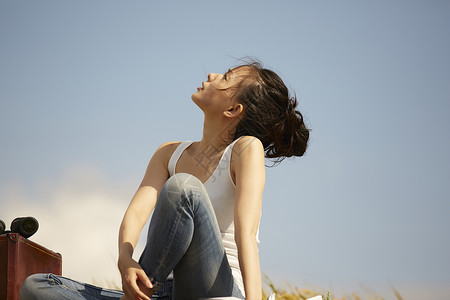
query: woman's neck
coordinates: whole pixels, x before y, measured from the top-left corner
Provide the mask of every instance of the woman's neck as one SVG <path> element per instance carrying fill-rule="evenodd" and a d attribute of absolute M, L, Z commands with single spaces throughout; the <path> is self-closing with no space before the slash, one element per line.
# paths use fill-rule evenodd
<path fill-rule="evenodd" d="M 198 149 L 205 151 L 212 154 L 215 152 L 220 152 L 234 140 L 235 131 L 236 131 L 237 122 L 233 120 L 234 121 L 223 122 L 223 120 L 209 120 L 205 117 L 203 128 L 203 136 L 201 140 L 198 145 Z"/>

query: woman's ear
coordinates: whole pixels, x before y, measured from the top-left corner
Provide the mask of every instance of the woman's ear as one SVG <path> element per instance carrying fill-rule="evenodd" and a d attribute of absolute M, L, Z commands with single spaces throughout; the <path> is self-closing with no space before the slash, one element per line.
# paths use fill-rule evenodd
<path fill-rule="evenodd" d="M 232 106 L 231 106 L 226 110 L 223 113 L 226 117 L 231 118 L 239 117 L 242 114 L 243 110 L 243 105 L 239 103 Z"/>

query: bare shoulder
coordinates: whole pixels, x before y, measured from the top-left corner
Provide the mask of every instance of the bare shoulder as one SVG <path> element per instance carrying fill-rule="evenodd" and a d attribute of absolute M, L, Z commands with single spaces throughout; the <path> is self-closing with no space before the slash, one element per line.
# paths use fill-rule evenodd
<path fill-rule="evenodd" d="M 174 142 L 167 142 L 160 145 L 153 155 L 150 161 L 151 166 L 152 165 L 158 165 L 167 167 L 168 162 L 173 153 L 178 146 L 181 142 L 177 141 Z"/>
<path fill-rule="evenodd" d="M 251 170 L 259 172 L 263 172 L 265 167 L 265 157 L 264 148 L 262 142 L 258 138 L 251 136 L 242 136 L 236 143 L 233 148 L 231 163 L 231 174 L 234 181 L 236 172 L 241 172 L 245 170 Z"/>
<path fill-rule="evenodd" d="M 257 155 L 258 156 L 264 156 L 264 148 L 262 143 L 258 138 L 251 136 L 242 136 L 236 143 L 233 148 L 233 151 L 237 159 L 238 158 L 244 156 L 244 157 Z"/>
<path fill-rule="evenodd" d="M 157 150 L 156 149 L 155 155 L 158 154 L 158 156 L 165 157 L 170 157 L 181 142 L 179 141 L 170 141 L 172 142 L 167 142 L 160 145 Z"/>
<path fill-rule="evenodd" d="M 141 187 L 146 186 L 151 186 L 159 190 L 162 186 L 169 176 L 168 167 L 168 163 L 171 156 L 180 142 L 168 142 L 161 145 L 156 151 L 153 155 L 147 167 L 147 169 L 143 179 L 141 183 Z"/>
<path fill-rule="evenodd" d="M 251 136 L 243 136 L 237 141 L 233 147 L 232 155 L 231 160 L 231 176 L 234 183 L 237 184 L 238 182 L 238 177 L 241 178 L 244 176 L 237 176 L 237 174 L 243 175 L 243 172 L 253 171 L 261 173 L 264 173 L 265 161 L 264 148 L 262 142 L 258 138 Z"/>

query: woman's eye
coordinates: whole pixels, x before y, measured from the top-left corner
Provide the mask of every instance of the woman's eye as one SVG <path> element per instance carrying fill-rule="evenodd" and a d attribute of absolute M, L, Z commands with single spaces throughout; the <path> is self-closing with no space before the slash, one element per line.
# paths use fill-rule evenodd
<path fill-rule="evenodd" d="M 229 73 L 231 73 L 231 69 L 228 69 L 224 74 L 223 79 L 226 81 L 228 81 L 229 77 Z"/>

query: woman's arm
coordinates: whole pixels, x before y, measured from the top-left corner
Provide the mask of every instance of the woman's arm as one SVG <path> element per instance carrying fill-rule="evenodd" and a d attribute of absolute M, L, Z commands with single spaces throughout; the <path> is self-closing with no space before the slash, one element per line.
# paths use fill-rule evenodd
<path fill-rule="evenodd" d="M 265 170 L 264 149 L 262 143 L 256 138 L 247 136 L 241 138 L 235 145 L 233 151 L 233 163 L 235 175 L 236 188 L 235 217 L 234 221 L 235 227 L 235 240 L 237 245 L 240 268 L 242 273 L 245 291 L 247 300 L 262 299 L 262 289 L 260 267 L 256 237 L 260 219 L 262 202 L 262 198 L 265 180 Z"/>
<path fill-rule="evenodd" d="M 155 206 L 159 192 L 169 176 L 167 167 L 169 158 L 173 151 L 175 143 L 166 143 L 159 147 L 149 162 L 146 172 L 140 186 L 131 201 L 126 211 L 121 224 L 119 232 L 119 254 L 118 265 L 122 278 L 123 289 L 126 296 L 135 299 L 151 299 L 144 294 L 138 286 L 140 280 L 148 288 L 152 287 L 150 280 L 137 262 L 132 259 L 133 253 L 143 227 L 148 219 Z"/>

